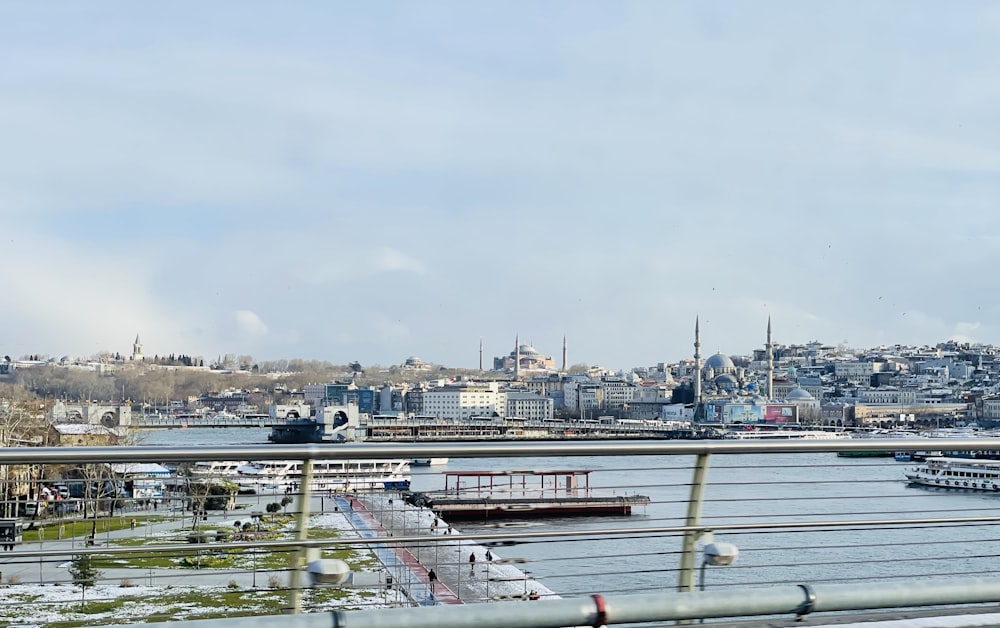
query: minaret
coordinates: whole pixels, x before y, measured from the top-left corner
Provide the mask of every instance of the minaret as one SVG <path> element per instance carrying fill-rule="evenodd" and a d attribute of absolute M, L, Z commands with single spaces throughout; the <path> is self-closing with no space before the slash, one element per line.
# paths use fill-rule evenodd
<path fill-rule="evenodd" d="M 567 370 L 567 357 L 568 353 L 567 340 L 566 336 L 564 335 L 562 351 L 562 371 L 565 373 Z"/>
<path fill-rule="evenodd" d="M 132 361 L 140 361 L 143 359 L 142 352 L 142 345 L 140 339 L 138 332 L 133 344 L 133 348 Z"/>
<path fill-rule="evenodd" d="M 479 351 L 479 369 L 481 373 L 483 370 L 483 342 L 481 338 L 480 342 Z"/>
<path fill-rule="evenodd" d="M 695 351 L 694 355 L 695 361 L 694 396 L 695 409 L 696 415 L 701 402 L 701 374 L 700 337 L 699 318 L 696 316 L 695 337 L 694 345 Z"/>
<path fill-rule="evenodd" d="M 767 343 L 766 347 L 767 361 L 767 375 L 766 400 L 770 402 L 773 398 L 773 384 L 774 370 L 773 353 L 772 334 L 771 319 L 769 315 L 768 319 L 767 332 Z"/>
<path fill-rule="evenodd" d="M 515 367 L 514 372 L 515 376 L 515 380 L 519 380 L 520 376 L 520 363 L 521 357 L 519 340 L 519 336 L 517 334 L 515 337 Z"/>

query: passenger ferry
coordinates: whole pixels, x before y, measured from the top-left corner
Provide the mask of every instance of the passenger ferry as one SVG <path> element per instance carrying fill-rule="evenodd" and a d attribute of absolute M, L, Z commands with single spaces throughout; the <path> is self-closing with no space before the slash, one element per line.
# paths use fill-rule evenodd
<path fill-rule="evenodd" d="M 850 438 L 849 432 L 831 432 L 819 430 L 797 430 L 793 429 L 765 430 L 752 429 L 739 431 L 728 431 L 723 434 L 723 439 L 730 440 L 798 440 L 831 439 L 845 439 Z"/>
<path fill-rule="evenodd" d="M 364 490 L 404 490 L 409 488 L 411 480 L 409 460 L 322 460 L 312 461 L 312 478 L 310 490 L 320 492 L 346 492 Z M 235 480 L 241 491 L 259 493 L 298 492 L 303 472 L 303 460 L 271 460 L 250 462 L 239 467 Z"/>
<path fill-rule="evenodd" d="M 992 492 L 1000 491 L 1000 461 L 962 458 L 929 457 L 923 463 L 906 471 L 905 476 L 912 484 L 942 488 Z"/>
<path fill-rule="evenodd" d="M 191 467 L 190 472 L 192 478 L 203 479 L 233 479 L 237 477 L 239 468 L 247 464 L 247 461 L 198 461 Z"/>

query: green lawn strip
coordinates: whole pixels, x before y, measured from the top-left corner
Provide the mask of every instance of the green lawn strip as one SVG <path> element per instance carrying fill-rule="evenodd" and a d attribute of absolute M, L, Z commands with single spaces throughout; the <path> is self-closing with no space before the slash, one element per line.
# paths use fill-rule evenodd
<path fill-rule="evenodd" d="M 30 527 L 23 532 L 23 542 L 39 542 L 40 530 L 44 533 L 44 541 L 52 541 L 56 540 L 90 536 L 94 528 L 94 519 L 76 519 L 61 521 L 52 521 L 42 520 L 30 522 Z M 97 535 L 130 527 L 132 517 L 126 515 L 110 518 L 97 518 Z M 137 518 L 138 526 L 161 523 L 170 520 L 161 516 Z"/>

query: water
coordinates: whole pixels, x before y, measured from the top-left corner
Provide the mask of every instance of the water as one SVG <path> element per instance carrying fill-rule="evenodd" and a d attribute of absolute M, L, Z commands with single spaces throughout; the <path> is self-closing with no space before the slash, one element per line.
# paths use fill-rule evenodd
<path fill-rule="evenodd" d="M 628 517 L 555 518 L 527 522 L 527 527 L 499 528 L 492 522 L 461 522 L 463 532 L 608 530 L 612 528 L 634 530 L 637 535 L 522 542 L 495 548 L 504 558 L 524 558 L 523 570 L 562 595 L 652 591 L 677 586 L 681 539 L 677 534 L 648 534 L 650 528 L 684 525 L 694 458 L 686 456 L 553 458 L 452 459 L 446 470 L 461 471 L 536 469 L 592 469 L 591 486 L 618 494 L 637 493 L 650 496 L 651 505 Z M 906 519 L 953 516 L 990 516 L 998 514 L 1000 495 L 937 491 L 908 487 L 902 476 L 907 465 L 889 459 L 837 457 L 831 453 L 714 456 L 709 469 L 702 523 L 707 526 L 792 522 L 821 522 Z M 940 575 L 977 575 L 993 571 L 1000 549 L 1000 529 L 996 524 L 936 525 L 903 528 L 886 524 L 874 529 L 822 527 L 817 530 L 717 531 L 715 540 L 733 542 L 741 551 L 733 567 L 710 567 L 705 575 L 706 586 L 902 580 Z M 249 428 L 149 431 L 141 444 L 199 445 L 209 441 L 218 444 L 265 444 L 268 430 Z M 430 491 L 445 488 L 440 468 L 413 468 L 413 490 Z"/>

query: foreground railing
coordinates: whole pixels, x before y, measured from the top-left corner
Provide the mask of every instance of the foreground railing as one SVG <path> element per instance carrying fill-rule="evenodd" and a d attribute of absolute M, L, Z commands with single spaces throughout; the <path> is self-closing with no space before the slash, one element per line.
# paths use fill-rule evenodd
<path fill-rule="evenodd" d="M 171 463 L 210 460 L 446 458 L 570 457 L 595 456 L 639 464 L 650 456 L 671 456 L 654 464 L 624 469 L 634 484 L 611 487 L 618 490 L 635 488 L 647 474 L 677 500 L 676 517 L 644 520 L 642 526 L 604 523 L 585 529 L 537 531 L 513 527 L 462 535 L 462 540 L 488 547 L 514 547 L 525 544 L 637 538 L 637 556 L 675 542 L 677 550 L 660 552 L 679 567 L 662 566 L 647 587 L 656 594 L 588 596 L 584 590 L 555 586 L 557 594 L 585 596 L 566 600 L 544 599 L 532 604 L 496 602 L 483 606 L 389 609 L 340 612 L 337 620 L 348 626 L 543 626 L 584 625 L 819 612 L 1000 601 L 1000 577 L 993 579 L 995 559 L 1000 553 L 992 540 L 953 546 L 947 536 L 961 530 L 965 539 L 993 539 L 1000 519 L 991 501 L 957 511 L 946 504 L 932 512 L 913 512 L 902 505 L 880 506 L 888 498 L 901 505 L 906 496 L 879 497 L 873 490 L 886 480 L 859 479 L 849 485 L 833 477 L 793 486 L 805 466 L 793 460 L 766 463 L 759 454 L 829 453 L 843 451 L 924 450 L 932 443 L 885 440 L 881 442 L 842 441 L 730 442 L 622 442 L 616 441 L 499 443 L 205 447 L 33 448 L 0 450 L 0 465 L 85 464 L 122 461 Z M 294 539 L 265 542 L 211 543 L 212 552 L 253 550 L 253 555 L 287 553 L 287 567 L 269 570 L 287 577 L 285 610 L 298 612 L 307 586 L 303 569 L 307 548 L 364 547 L 387 542 L 388 535 L 371 538 L 310 539 L 309 517 L 321 496 L 311 494 L 307 474 L 290 509 L 295 514 Z M 740 539 L 741 561 L 715 577 L 726 584 L 726 590 L 695 591 L 699 573 L 706 565 L 697 552 L 709 531 L 717 538 Z M 833 559 L 823 554 L 868 544 L 895 555 L 894 565 L 915 561 L 917 575 L 904 571 L 886 572 L 880 584 L 853 584 L 852 561 L 890 560 L 864 556 L 854 559 Z M 402 529 L 391 530 L 392 547 L 426 555 L 450 540 L 407 525 L 405 515 Z M 42 540 L 0 555 L 6 562 L 56 559 L 67 555 L 66 549 L 46 549 Z M 919 540 L 900 538 L 914 531 L 939 529 L 944 535 L 939 555 L 918 555 L 906 544 L 927 545 Z M 929 577 L 944 570 L 921 571 L 919 565 L 931 561 L 963 561 L 954 571 L 984 576 L 953 581 Z M 948 439 L 948 450 L 1000 450 L 1000 440 Z M 829 561 L 848 583 L 816 581 L 808 568 Z M 82 546 L 71 551 L 74 556 L 135 554 L 135 548 Z M 815 543 L 794 543 L 805 536 L 843 538 L 838 531 L 850 531 L 850 541 L 817 550 Z M 760 573 L 781 560 L 787 580 L 753 581 L 741 574 Z M 178 544 L 143 544 L 143 554 L 176 555 Z M 822 499 L 837 499 L 837 510 L 820 511 L 807 505 Z M 774 507 L 739 512 L 737 506 L 774 499 Z M 792 484 L 788 497 L 772 497 L 769 484 Z M 846 509 L 843 505 L 867 500 L 876 502 L 873 510 Z M 578 570 L 571 564 L 554 578 L 569 583 Z M 808 554 L 805 563 L 792 563 L 792 552 Z M 773 464 L 773 475 L 756 473 L 766 464 Z M 894 482 L 902 483 L 902 467 L 895 467 Z M 720 472 L 722 481 L 710 482 L 712 472 Z M 826 496 L 821 489 L 836 489 L 836 496 Z M 316 619 L 306 615 L 295 621 L 308 623 Z M 804 504 L 801 510 L 791 509 L 791 502 Z M 391 513 L 375 511 L 376 519 Z M 888 538 L 866 539 L 872 533 Z"/>

